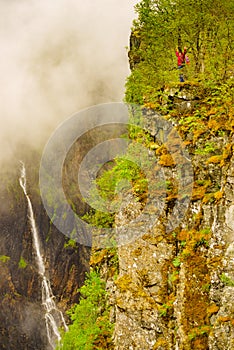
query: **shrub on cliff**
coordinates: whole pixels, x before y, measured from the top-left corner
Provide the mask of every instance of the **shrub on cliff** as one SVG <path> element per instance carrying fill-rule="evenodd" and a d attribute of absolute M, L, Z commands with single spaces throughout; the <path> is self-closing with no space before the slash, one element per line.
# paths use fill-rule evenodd
<path fill-rule="evenodd" d="M 58 349 L 69 350 L 81 350 L 102 349 L 106 348 L 111 349 L 111 338 L 113 326 L 109 320 L 109 309 L 107 301 L 107 294 L 105 288 L 105 282 L 102 280 L 97 272 L 93 271 L 88 274 L 84 285 L 80 289 L 81 297 L 80 302 L 73 307 L 68 313 L 73 323 L 69 327 L 69 331 L 63 334 L 62 340 Z"/>

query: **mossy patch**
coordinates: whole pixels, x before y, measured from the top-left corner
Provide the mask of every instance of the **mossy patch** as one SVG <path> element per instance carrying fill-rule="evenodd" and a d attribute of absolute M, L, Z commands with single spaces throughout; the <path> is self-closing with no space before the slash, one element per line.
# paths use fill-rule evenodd
<path fill-rule="evenodd" d="M 170 347 L 166 339 L 162 337 L 159 337 L 159 338 L 155 344 L 154 343 L 153 350 L 163 349 L 161 350 L 169 350 L 170 348 Z"/>
<path fill-rule="evenodd" d="M 20 269 L 25 269 L 26 268 L 28 264 L 25 259 L 21 256 L 19 261 L 18 266 Z"/>
<path fill-rule="evenodd" d="M 207 313 L 208 317 L 209 317 L 218 312 L 219 310 L 219 306 L 218 306 L 214 303 L 213 303 L 209 305 L 207 309 Z"/>
<path fill-rule="evenodd" d="M 124 275 L 118 277 L 116 281 L 115 282 L 115 283 L 117 286 L 121 291 L 122 292 L 127 292 L 125 291 L 130 290 L 131 285 L 133 282 L 132 278 L 128 274 L 124 274 Z"/>
<path fill-rule="evenodd" d="M 9 261 L 10 259 L 10 257 L 5 255 L 0 255 L 0 262 L 5 263 Z"/>
<path fill-rule="evenodd" d="M 167 167 L 174 167 L 176 165 L 174 160 L 172 156 L 169 154 L 164 154 L 160 156 L 159 164 L 162 166 Z"/>

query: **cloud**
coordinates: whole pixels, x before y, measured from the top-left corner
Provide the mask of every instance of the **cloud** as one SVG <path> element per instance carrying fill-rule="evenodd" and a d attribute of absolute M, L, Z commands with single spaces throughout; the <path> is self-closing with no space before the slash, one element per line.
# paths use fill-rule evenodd
<path fill-rule="evenodd" d="M 1 89 L 0 138 L 1 156 L 9 157 L 15 146 L 18 142 L 38 144 L 45 141 L 56 126 L 72 114 L 85 107 L 104 102 L 119 101 L 123 99 L 125 79 L 129 72 L 126 48 L 128 42 L 132 21 L 135 16 L 134 7 L 136 0 L 89 0 L 85 2 L 81 0 L 58 0 L 54 1 L 42 0 L 5 1 L 0 0 L 1 13 L 0 36 L 1 43 L 0 72 L 2 85 Z"/>

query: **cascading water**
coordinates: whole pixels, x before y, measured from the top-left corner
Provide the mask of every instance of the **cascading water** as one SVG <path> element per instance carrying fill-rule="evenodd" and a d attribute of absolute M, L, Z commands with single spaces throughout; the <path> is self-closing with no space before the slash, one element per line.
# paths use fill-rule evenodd
<path fill-rule="evenodd" d="M 36 259 L 37 263 L 38 271 L 42 279 L 42 304 L 45 309 L 45 320 L 49 344 L 50 344 L 53 350 L 56 346 L 60 342 L 61 338 L 59 330 L 59 327 L 63 327 L 66 332 L 68 329 L 62 313 L 56 306 L 49 279 L 45 276 L 45 267 L 43 259 L 41 254 L 40 247 L 39 238 L 35 221 L 34 214 L 31 201 L 27 193 L 26 184 L 26 171 L 25 167 L 23 163 L 22 162 L 21 175 L 19 181 L 22 188 L 26 197 L 28 204 L 28 217 L 30 221 L 33 241 L 33 245 L 36 253 Z"/>

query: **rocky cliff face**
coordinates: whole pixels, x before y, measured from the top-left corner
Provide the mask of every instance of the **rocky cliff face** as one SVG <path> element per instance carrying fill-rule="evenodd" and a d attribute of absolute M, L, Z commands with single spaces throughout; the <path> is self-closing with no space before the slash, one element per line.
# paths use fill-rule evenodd
<path fill-rule="evenodd" d="M 166 228 L 166 223 L 178 197 L 178 188 L 176 184 L 175 167 L 171 161 L 178 151 L 176 147 L 166 150 L 155 131 L 160 123 L 158 114 L 152 111 L 144 116 L 144 123 L 156 141 L 151 150 L 164 170 L 167 191 L 164 208 L 156 225 L 150 230 L 148 225 L 139 223 L 139 237 L 128 244 L 118 248 L 119 274 L 116 280 L 110 279 L 109 282 L 115 327 L 114 337 L 115 349 L 122 350 L 131 349 L 166 350 L 212 349 L 234 349 L 234 275 L 233 271 L 234 251 L 233 245 L 234 223 L 234 168 L 233 145 L 233 94 L 227 102 L 211 101 L 208 91 L 201 91 L 199 87 L 182 84 L 176 87 L 164 89 L 160 102 L 165 108 L 165 119 L 171 121 L 188 148 L 193 170 L 193 187 L 188 208 L 179 224 L 170 233 Z M 124 219 L 127 223 L 129 213 L 123 211 L 120 215 L 124 227 Z M 139 207 L 132 205 L 132 216 L 139 214 Z M 129 204 L 133 203 L 129 196 Z"/>
<path fill-rule="evenodd" d="M 233 307 L 234 293 L 233 263 L 234 259 L 233 237 L 234 193 L 233 120 L 233 95 L 226 89 L 221 100 L 218 92 L 221 87 L 217 87 L 213 90 L 206 90 L 199 84 L 184 84 L 164 87 L 157 102 L 166 124 L 153 107 L 144 111 L 142 123 L 150 135 L 148 154 L 156 159 L 156 168 L 152 168 L 152 180 L 160 167 L 164 175 L 164 186 L 155 186 L 155 195 L 149 196 L 148 214 L 154 211 L 158 204 L 163 204 L 155 225 L 138 219 L 133 240 L 118 248 L 118 260 L 115 249 L 100 250 L 92 255 L 91 264 L 98 267 L 106 280 L 112 306 L 111 319 L 115 325 L 113 341 L 115 349 L 175 350 L 206 349 L 234 349 L 234 311 Z M 2 349 L 47 349 L 47 344 L 43 309 L 41 305 L 41 286 L 36 265 L 29 222 L 27 216 L 27 204 L 22 190 L 19 185 L 19 161 L 2 168 L 0 219 L 0 272 L 1 306 L 0 319 L 1 323 L 0 342 Z M 32 201 L 41 242 L 44 260 L 58 307 L 63 311 L 78 300 L 77 288 L 82 284 L 89 259 L 89 249 L 70 243 L 50 222 L 41 203 L 37 185 L 38 163 L 33 155 L 25 160 L 28 175 L 29 195 Z M 145 200 L 135 202 L 131 189 L 124 197 L 125 206 L 116 217 L 116 227 L 124 233 L 124 226 L 139 215 L 145 207 Z M 73 165 L 73 158 L 86 152 L 97 143 L 91 142 L 89 133 L 83 141 L 87 148 L 81 144 L 74 148 L 68 156 L 65 170 L 69 175 L 64 182 L 71 200 L 75 202 L 76 191 L 69 192 L 69 179 L 76 181 L 76 169 Z M 187 190 L 191 171 L 178 162 L 181 151 L 180 138 L 187 147 L 192 171 L 192 193 Z M 177 165 L 182 166 L 183 173 L 178 171 Z M 179 182 L 183 191 L 179 193 Z M 85 213 L 85 206 L 79 210 Z M 179 198 L 180 206 L 176 204 Z"/>
<path fill-rule="evenodd" d="M 19 162 L 13 160 L 8 164 L 4 165 L 1 172 L 1 182 L 0 195 L 1 199 L 0 212 L 0 272 L 1 276 L 0 283 L 1 300 L 0 321 L 1 326 L 0 335 L 0 349 L 14 350 L 37 349 L 47 349 L 48 345 L 45 326 L 44 309 L 41 304 L 41 281 L 38 273 L 32 241 L 31 229 L 28 217 L 28 209 L 26 199 L 19 184 L 20 166 Z M 26 167 L 28 179 L 28 192 L 32 202 L 44 260 L 46 267 L 46 273 L 49 277 L 58 308 L 65 313 L 72 303 L 77 302 L 79 297 L 77 290 L 83 283 L 85 273 L 88 269 L 89 250 L 77 244 L 70 245 L 67 238 L 56 229 L 47 216 L 41 202 L 38 187 L 38 156 L 29 152 L 26 156 Z"/>

